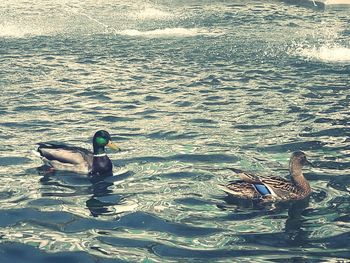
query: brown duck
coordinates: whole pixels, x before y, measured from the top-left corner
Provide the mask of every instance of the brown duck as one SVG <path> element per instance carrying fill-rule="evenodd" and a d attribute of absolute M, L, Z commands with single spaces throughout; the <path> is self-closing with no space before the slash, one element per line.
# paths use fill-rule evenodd
<path fill-rule="evenodd" d="M 238 198 L 255 200 L 270 201 L 276 201 L 299 200 L 303 199 L 310 195 L 312 191 L 308 182 L 305 178 L 302 172 L 302 167 L 305 165 L 311 164 L 307 159 L 305 153 L 298 151 L 292 154 L 289 164 L 289 170 L 291 178 L 290 181 L 280 177 L 270 176 L 262 177 L 233 168 L 229 168 L 240 176 L 241 180 L 232 182 L 226 185 L 222 185 L 220 186 L 226 193 Z"/>

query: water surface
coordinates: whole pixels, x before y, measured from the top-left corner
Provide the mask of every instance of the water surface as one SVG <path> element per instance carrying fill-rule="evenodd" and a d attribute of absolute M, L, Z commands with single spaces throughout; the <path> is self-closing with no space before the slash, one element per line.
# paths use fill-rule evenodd
<path fill-rule="evenodd" d="M 349 131 L 350 19 L 348 10 L 314 10 L 272 1 L 128 1 L 43 1 L 5 0 L 0 3 L 0 84 L 1 88 L 0 151 L 0 249 L 3 262 L 97 262 L 250 262 L 311 262 L 349 260 L 349 218 L 350 164 Z M 238 202 L 226 196 L 217 186 L 236 178 L 226 167 L 235 167 L 264 174 L 286 175 L 290 153 L 296 150 L 304 150 L 315 166 L 304 171 L 314 191 L 308 202 L 259 206 Z M 100 128 L 108 130 L 125 151 L 109 154 L 115 166 L 115 177 L 94 183 L 85 177 L 63 172 L 45 176 L 39 168 L 42 162 L 31 153 L 38 141 L 61 141 L 89 148 L 92 134 Z"/>

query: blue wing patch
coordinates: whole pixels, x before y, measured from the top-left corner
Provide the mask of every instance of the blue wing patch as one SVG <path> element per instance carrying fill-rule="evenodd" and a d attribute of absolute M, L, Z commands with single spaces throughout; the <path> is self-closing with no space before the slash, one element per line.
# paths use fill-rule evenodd
<path fill-rule="evenodd" d="M 257 191 L 258 192 L 262 195 L 264 196 L 267 195 L 271 195 L 271 192 L 270 191 L 265 185 L 261 184 L 253 184 L 253 185 Z"/>

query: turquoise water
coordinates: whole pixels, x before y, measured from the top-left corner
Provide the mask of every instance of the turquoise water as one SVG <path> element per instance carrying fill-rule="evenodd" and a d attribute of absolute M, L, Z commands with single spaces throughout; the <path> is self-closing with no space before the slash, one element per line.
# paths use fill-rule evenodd
<path fill-rule="evenodd" d="M 91 1 L 43 1 L 5 0 L 0 3 L 0 85 L 1 89 L 0 150 L 0 262 L 272 262 L 332 262 L 349 260 L 350 162 L 349 132 L 350 21 L 349 10 L 315 10 L 284 4 L 278 1 Z M 304 170 L 314 192 L 308 201 L 264 206 L 238 202 L 226 196 L 218 186 L 235 179 L 234 174 L 221 168 L 234 167 L 256 172 L 286 176 L 290 153 L 302 149 L 316 166 Z M 93 134 L 98 129 L 107 129 L 122 149 L 121 153 L 108 152 L 115 166 L 114 177 L 98 182 L 91 182 L 88 178 L 65 172 L 45 176 L 40 168 L 42 161 L 31 153 L 38 141 L 61 141 L 88 148 Z"/>

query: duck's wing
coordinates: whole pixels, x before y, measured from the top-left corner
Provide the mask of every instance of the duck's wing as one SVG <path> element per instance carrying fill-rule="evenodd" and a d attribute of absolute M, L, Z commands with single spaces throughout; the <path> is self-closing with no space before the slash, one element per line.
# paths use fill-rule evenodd
<path fill-rule="evenodd" d="M 38 143 L 39 147 L 37 149 L 41 156 L 49 162 L 53 162 L 53 161 L 67 164 L 76 165 L 85 165 L 91 168 L 93 159 L 93 153 L 83 148 L 79 147 L 69 146 L 64 144 L 50 143 Z"/>
<path fill-rule="evenodd" d="M 278 196 L 282 198 L 294 198 L 296 194 L 297 196 L 298 191 L 297 187 L 290 181 L 285 179 L 281 177 L 271 176 L 266 176 L 268 177 L 263 177 L 261 178 L 261 182 L 268 187 Z"/>
<path fill-rule="evenodd" d="M 233 168 L 227 168 L 230 170 L 234 172 L 245 182 L 252 184 L 257 183 L 261 183 L 261 179 L 260 177 L 256 175 L 239 169 Z"/>
<path fill-rule="evenodd" d="M 254 186 L 250 183 L 249 183 L 242 181 L 235 181 L 237 182 L 233 182 L 226 185 L 219 185 L 220 188 L 225 192 L 237 198 L 248 199 L 258 199 L 262 196 L 256 190 Z"/>
<path fill-rule="evenodd" d="M 280 191 L 293 192 L 295 191 L 295 186 L 292 182 L 287 180 L 282 177 L 272 176 L 264 176 L 266 177 L 261 177 L 261 182 L 266 185 L 267 185 L 273 189 L 279 189 Z"/>
<path fill-rule="evenodd" d="M 258 192 L 263 196 L 269 194 L 276 197 L 282 198 L 295 198 L 298 193 L 298 189 L 296 187 L 291 181 L 287 180 L 282 177 L 272 176 L 260 176 L 241 170 L 233 168 L 229 168 L 234 172 L 245 182 L 252 185 L 252 189 L 256 190 Z M 265 190 L 259 185 L 263 185 L 267 189 L 265 194 Z M 235 189 L 239 186 L 238 185 L 234 185 Z"/>

